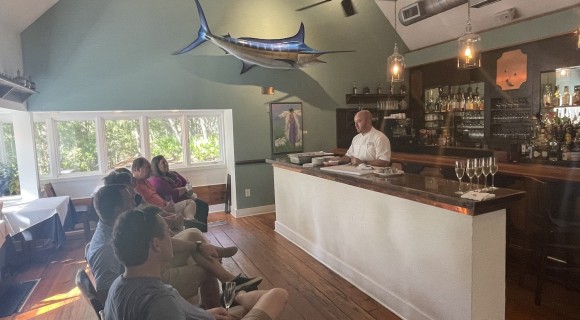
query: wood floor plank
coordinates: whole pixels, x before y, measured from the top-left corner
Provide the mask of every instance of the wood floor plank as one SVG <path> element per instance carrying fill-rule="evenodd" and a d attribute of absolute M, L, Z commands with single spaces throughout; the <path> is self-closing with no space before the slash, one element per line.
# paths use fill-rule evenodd
<path fill-rule="evenodd" d="M 242 272 L 251 276 L 262 276 L 264 280 L 260 288 L 282 287 L 289 291 L 289 304 L 279 320 L 312 319 L 316 320 L 331 319 L 399 319 L 395 315 L 313 258 L 298 247 L 274 231 L 275 214 L 267 214 L 237 219 L 226 213 L 211 213 L 208 221 L 225 220 L 228 224 L 210 227 L 206 237 L 214 244 L 224 246 L 239 246 L 239 252 L 232 258 L 223 259 L 224 267 L 234 274 Z M 69 236 L 62 250 L 53 254 L 48 262 L 33 262 L 22 267 L 15 279 L 17 282 L 41 278 L 39 285 L 20 314 L 2 318 L 0 320 L 33 319 L 59 320 L 74 319 L 92 320 L 97 318 L 89 303 L 74 288 L 74 276 L 77 269 L 85 267 L 84 254 L 84 235 L 80 233 Z M 580 320 L 580 293 L 566 290 L 560 285 L 550 282 L 545 283 L 542 306 L 534 306 L 533 301 L 533 291 L 535 278 L 528 276 L 524 287 L 517 286 L 517 280 L 507 278 L 506 286 L 506 320 L 528 320 L 545 319 Z"/>

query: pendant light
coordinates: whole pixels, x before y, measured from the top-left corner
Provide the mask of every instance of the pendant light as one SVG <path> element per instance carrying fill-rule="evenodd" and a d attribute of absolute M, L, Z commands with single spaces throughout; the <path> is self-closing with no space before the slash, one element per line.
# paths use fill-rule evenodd
<path fill-rule="evenodd" d="M 392 55 L 388 57 L 388 76 L 391 82 L 400 82 L 404 81 L 404 72 L 405 66 L 404 57 L 398 53 L 397 36 L 397 8 L 396 4 L 397 0 L 395 0 L 395 40 L 394 51 Z"/>
<path fill-rule="evenodd" d="M 457 64 L 458 69 L 464 69 L 477 68 L 481 67 L 481 35 L 474 33 L 472 33 L 472 29 L 470 17 L 470 1 L 468 1 L 467 6 L 468 10 L 466 32 L 463 36 L 458 39 L 458 43 Z"/>

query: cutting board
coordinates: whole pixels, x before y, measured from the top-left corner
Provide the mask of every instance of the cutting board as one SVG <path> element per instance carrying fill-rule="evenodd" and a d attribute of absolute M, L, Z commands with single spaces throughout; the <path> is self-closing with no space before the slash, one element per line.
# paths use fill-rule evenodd
<path fill-rule="evenodd" d="M 348 165 L 340 165 L 338 166 L 322 167 L 320 170 L 338 173 L 344 174 L 355 175 L 359 175 L 359 176 L 371 174 L 373 173 L 373 170 L 364 170 L 360 169 L 356 166 Z"/>

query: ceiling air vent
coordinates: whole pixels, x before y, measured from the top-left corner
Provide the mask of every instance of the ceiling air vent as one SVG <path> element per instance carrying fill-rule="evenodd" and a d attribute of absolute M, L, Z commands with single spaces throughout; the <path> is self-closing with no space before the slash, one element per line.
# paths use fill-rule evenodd
<path fill-rule="evenodd" d="M 416 2 L 412 4 L 405 7 L 400 10 L 399 14 L 399 18 L 400 22 L 404 25 L 409 25 L 421 18 L 421 13 L 420 2 Z"/>
<path fill-rule="evenodd" d="M 470 4 L 472 8 L 479 8 L 493 3 L 501 0 L 470 0 Z"/>

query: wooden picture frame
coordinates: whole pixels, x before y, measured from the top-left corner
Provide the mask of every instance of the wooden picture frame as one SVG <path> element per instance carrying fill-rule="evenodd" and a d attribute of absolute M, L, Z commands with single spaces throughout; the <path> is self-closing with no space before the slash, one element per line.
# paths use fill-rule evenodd
<path fill-rule="evenodd" d="M 271 136 L 272 150 L 272 154 L 303 152 L 303 139 L 302 103 L 298 102 L 290 102 L 288 103 L 270 103 L 270 110 Z"/>

